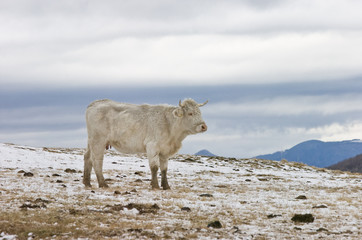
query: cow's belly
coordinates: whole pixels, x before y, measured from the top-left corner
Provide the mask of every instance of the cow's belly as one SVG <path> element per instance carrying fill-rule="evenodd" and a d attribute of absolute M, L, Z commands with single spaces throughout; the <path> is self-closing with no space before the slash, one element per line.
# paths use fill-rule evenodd
<path fill-rule="evenodd" d="M 118 151 L 122 153 L 128 154 L 145 153 L 146 151 L 144 144 L 141 142 L 136 141 L 132 141 L 132 139 L 127 139 L 129 140 L 125 140 L 114 142 L 112 142 L 111 145 L 113 147 Z"/>

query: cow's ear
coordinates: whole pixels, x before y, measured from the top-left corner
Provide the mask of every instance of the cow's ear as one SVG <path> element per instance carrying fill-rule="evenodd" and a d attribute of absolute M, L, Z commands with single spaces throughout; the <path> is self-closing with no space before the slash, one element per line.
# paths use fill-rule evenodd
<path fill-rule="evenodd" d="M 177 108 L 173 111 L 173 115 L 176 117 L 182 117 L 183 115 L 183 110 L 181 108 Z"/>

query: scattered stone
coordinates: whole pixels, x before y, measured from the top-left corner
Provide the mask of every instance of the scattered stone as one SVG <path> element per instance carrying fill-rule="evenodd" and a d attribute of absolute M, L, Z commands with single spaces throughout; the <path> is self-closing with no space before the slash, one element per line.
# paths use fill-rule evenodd
<path fill-rule="evenodd" d="M 135 189 L 134 189 L 129 192 L 135 193 L 138 191 Z"/>
<path fill-rule="evenodd" d="M 35 175 L 33 173 L 29 172 L 25 172 L 23 176 L 28 177 L 32 177 Z"/>
<path fill-rule="evenodd" d="M 82 212 L 79 210 L 77 210 L 73 208 L 71 209 L 69 209 L 69 214 L 74 215 L 80 214 Z"/>
<path fill-rule="evenodd" d="M 91 193 L 95 193 L 94 189 L 93 191 L 92 189 Z"/>
<path fill-rule="evenodd" d="M 147 167 L 145 165 L 141 165 L 140 167 Z"/>
<path fill-rule="evenodd" d="M 45 202 L 33 201 L 27 200 L 27 202 L 20 206 L 20 208 L 25 210 L 26 209 L 33 209 L 40 208 L 44 208 L 48 207 L 43 203 Z M 40 204 L 35 204 L 37 203 L 42 203 Z"/>
<path fill-rule="evenodd" d="M 248 182 L 251 182 L 251 179 L 247 179 L 244 181 Z"/>
<path fill-rule="evenodd" d="M 258 178 L 259 181 L 269 181 L 269 179 L 265 178 Z"/>
<path fill-rule="evenodd" d="M 320 228 L 316 231 L 319 232 L 325 231 L 328 232 L 330 231 L 324 228 Z"/>
<path fill-rule="evenodd" d="M 158 205 L 156 204 L 154 204 L 150 206 L 147 204 L 141 204 L 131 203 L 129 204 L 125 206 L 123 206 L 129 210 L 136 208 L 139 212 L 139 214 L 151 213 L 155 213 L 160 209 Z"/>
<path fill-rule="evenodd" d="M 313 206 L 313 209 L 324 208 L 329 208 L 325 205 L 316 205 L 318 206 Z"/>
<path fill-rule="evenodd" d="M 283 216 L 279 214 L 271 214 L 267 215 L 267 218 L 270 219 L 278 217 L 279 217 Z"/>
<path fill-rule="evenodd" d="M 301 200 L 305 200 L 308 198 L 304 195 L 298 195 L 300 196 L 296 197 L 296 199 Z"/>
<path fill-rule="evenodd" d="M 56 177 L 61 177 L 61 175 L 59 174 L 54 174 L 51 176 Z"/>
<path fill-rule="evenodd" d="M 222 223 L 221 225 L 220 221 L 216 220 L 218 221 L 210 222 L 207 226 L 207 227 L 216 228 L 222 228 Z"/>
<path fill-rule="evenodd" d="M 25 173 L 25 171 L 24 170 L 20 170 L 20 171 L 17 172 L 19 173 Z"/>
<path fill-rule="evenodd" d="M 32 202 L 39 203 L 47 203 L 47 204 L 51 202 L 49 200 L 41 199 L 43 198 L 38 198 L 34 201 Z"/>
<path fill-rule="evenodd" d="M 68 187 L 64 184 L 60 185 L 65 188 Z"/>
<path fill-rule="evenodd" d="M 137 171 L 133 174 L 141 176 L 143 175 L 143 172 L 141 171 Z"/>
<path fill-rule="evenodd" d="M 294 227 L 295 230 L 301 231 L 303 229 L 299 227 Z"/>
<path fill-rule="evenodd" d="M 117 162 L 112 162 L 112 164 L 117 164 Z"/>
<path fill-rule="evenodd" d="M 235 227 L 234 225 L 233 230 L 236 230 L 232 233 L 234 234 L 239 233 L 241 232 L 239 228 L 236 226 Z"/>
<path fill-rule="evenodd" d="M 247 204 L 247 201 L 240 201 L 240 204 Z"/>
<path fill-rule="evenodd" d="M 74 169 L 67 168 L 65 171 L 67 173 L 76 173 L 78 172 Z"/>
<path fill-rule="evenodd" d="M 135 179 L 135 182 L 140 183 L 143 181 L 141 179 L 137 179 L 136 181 Z"/>
<path fill-rule="evenodd" d="M 56 182 L 57 183 L 63 183 L 63 181 L 58 179 Z"/>
<path fill-rule="evenodd" d="M 213 195 L 211 194 L 206 194 L 208 193 L 199 195 L 201 197 L 213 197 Z"/>
<path fill-rule="evenodd" d="M 229 186 L 225 185 L 219 184 L 221 185 L 215 185 L 215 187 L 220 188 L 229 188 L 227 187 Z"/>
<path fill-rule="evenodd" d="M 291 220 L 295 222 L 309 223 L 314 222 L 314 218 L 315 219 L 313 215 L 311 214 L 295 214 L 292 218 Z"/>
<path fill-rule="evenodd" d="M 117 190 L 113 192 L 115 193 L 113 194 L 117 195 L 121 194 L 121 192 Z"/>
<path fill-rule="evenodd" d="M 131 232 L 141 233 L 143 230 L 141 229 L 129 229 L 126 231 Z"/>
<path fill-rule="evenodd" d="M 240 169 L 233 169 L 233 171 L 240 171 Z"/>
<path fill-rule="evenodd" d="M 182 211 L 190 212 L 192 210 L 188 207 L 182 207 L 181 210 Z"/>

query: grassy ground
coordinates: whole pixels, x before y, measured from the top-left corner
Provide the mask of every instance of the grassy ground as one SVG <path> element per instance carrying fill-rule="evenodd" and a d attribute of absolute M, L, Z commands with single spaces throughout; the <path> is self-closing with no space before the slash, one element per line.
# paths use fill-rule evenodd
<path fill-rule="evenodd" d="M 105 174 L 111 187 L 107 189 L 98 189 L 93 175 L 93 188 L 84 188 L 81 182 L 82 150 L 35 149 L 32 154 L 27 155 L 31 150 L 19 149 L 16 157 L 3 159 L 10 167 L 1 166 L 0 191 L 0 232 L 3 236 L 16 235 L 18 239 L 74 239 L 78 238 L 99 239 L 107 238 L 118 239 L 352 239 L 361 239 L 362 185 L 362 174 L 349 174 L 310 167 L 285 161 L 281 163 L 261 160 L 249 159 L 205 158 L 189 156 L 178 156 L 170 161 L 169 178 L 172 191 L 152 191 L 150 187 L 150 175 L 147 160 L 141 157 L 132 157 L 108 154 L 106 158 Z M 292 222 L 292 217 L 296 214 L 312 214 L 315 221 L 308 223 Z M 40 167 L 25 164 L 39 156 Z M 30 178 L 23 175 L 30 171 L 34 174 Z M 68 167 L 77 171 L 65 172 Z M 211 223 L 220 221 L 221 227 Z M 306 197 L 297 199 L 301 195 Z"/>

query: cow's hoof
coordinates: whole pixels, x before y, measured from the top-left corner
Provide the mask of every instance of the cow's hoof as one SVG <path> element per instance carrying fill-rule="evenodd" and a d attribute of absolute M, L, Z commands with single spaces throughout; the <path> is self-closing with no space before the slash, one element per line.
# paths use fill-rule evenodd
<path fill-rule="evenodd" d="M 99 184 L 99 188 L 109 188 L 108 184 L 104 183 L 105 184 Z"/>
<path fill-rule="evenodd" d="M 82 184 L 84 184 L 86 188 L 91 188 L 92 186 L 90 183 L 86 182 L 84 183 Z"/>

